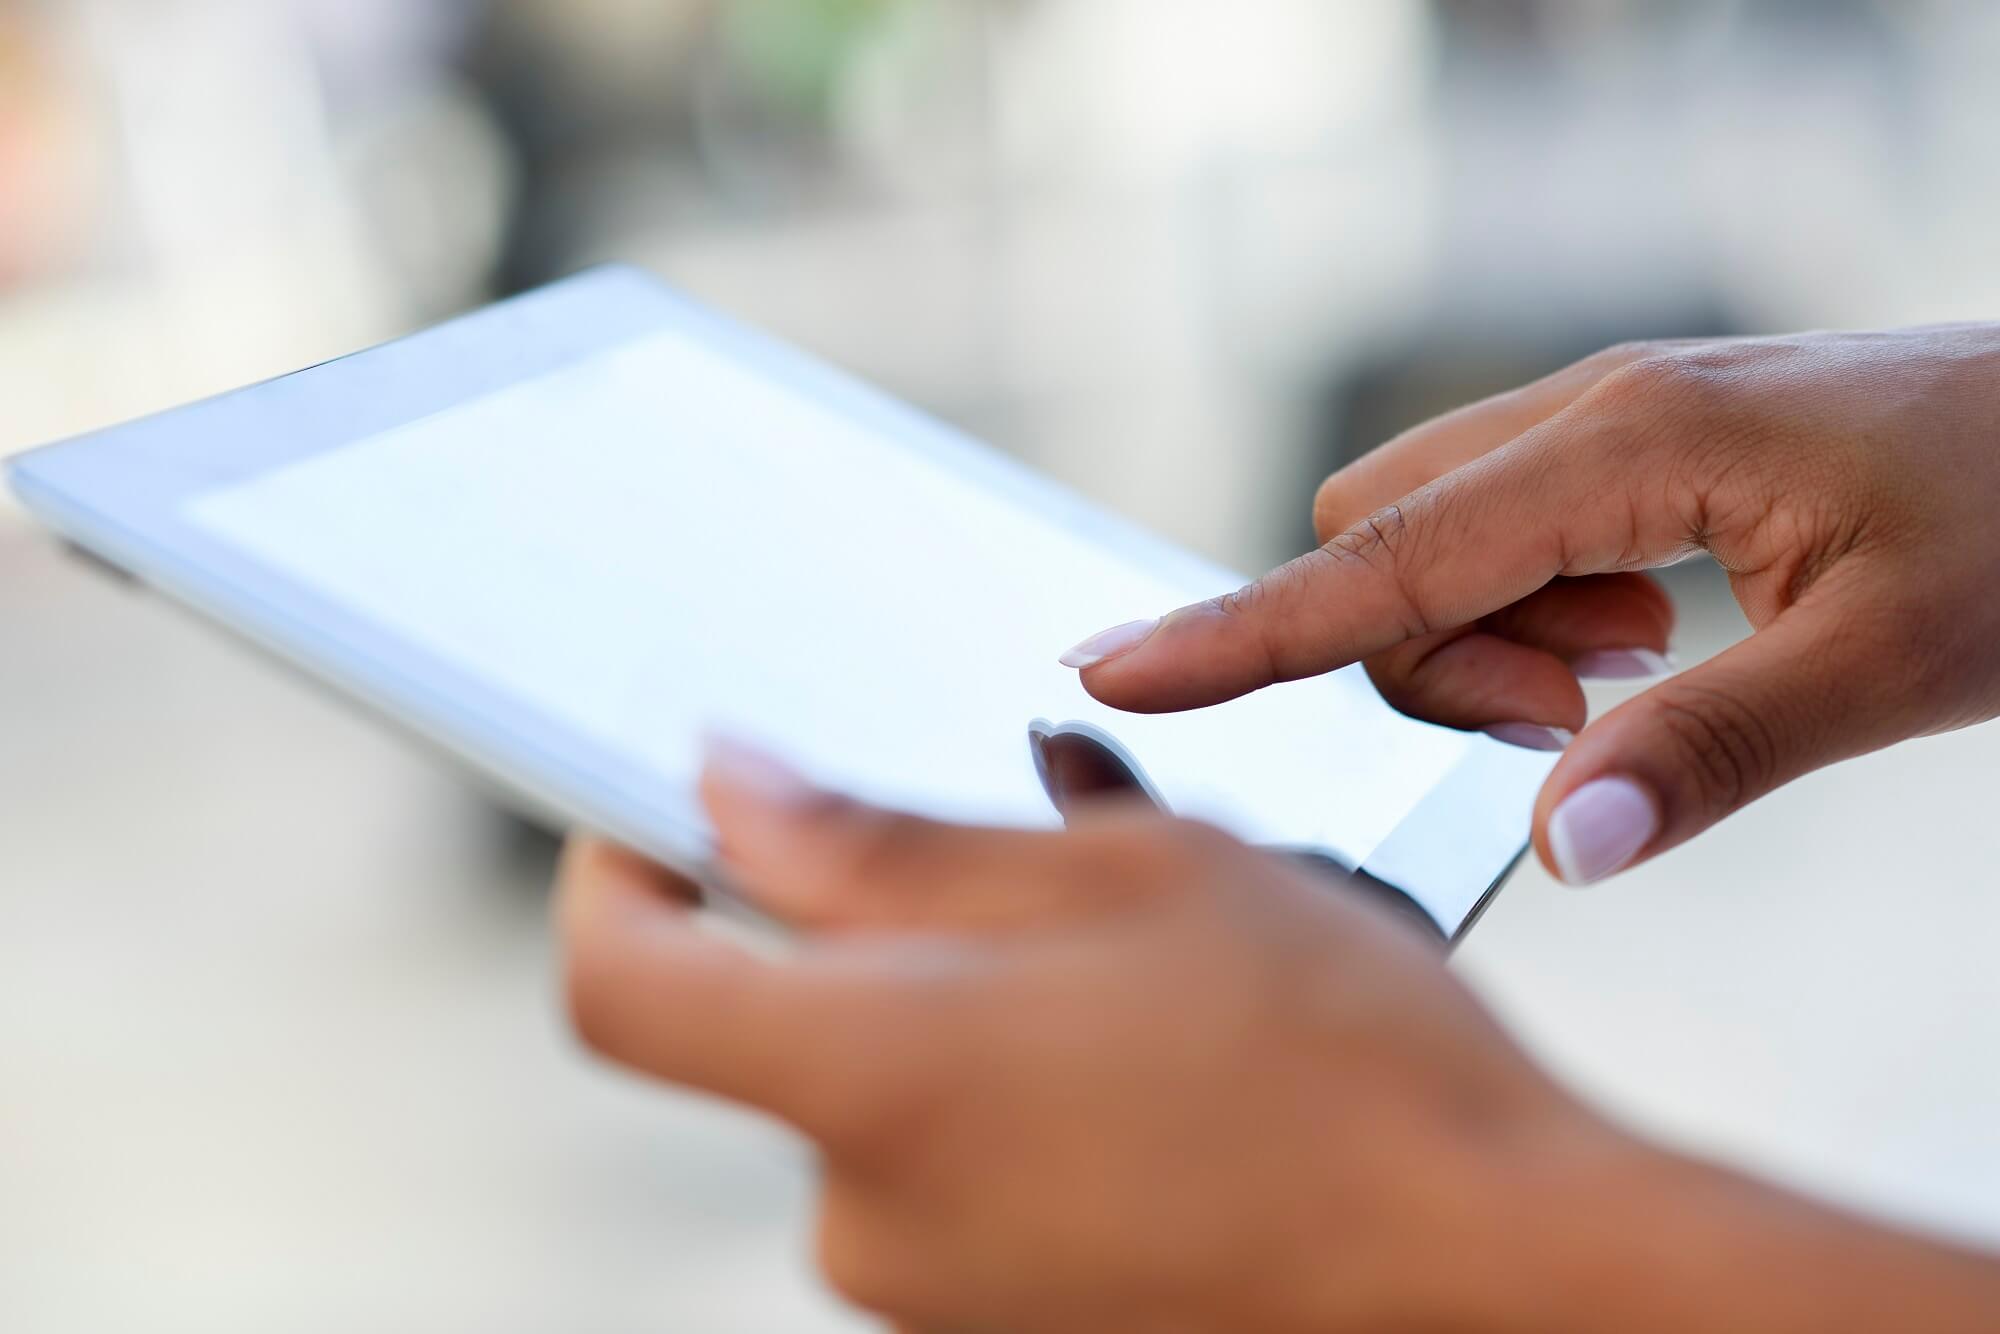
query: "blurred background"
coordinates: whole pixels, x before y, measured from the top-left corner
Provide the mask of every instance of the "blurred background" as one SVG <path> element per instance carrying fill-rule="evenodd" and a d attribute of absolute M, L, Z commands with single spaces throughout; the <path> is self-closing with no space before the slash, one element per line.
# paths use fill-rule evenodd
<path fill-rule="evenodd" d="M 1400 427 L 1623 338 L 2000 316 L 2000 7 L 1973 0 L 381 0 L 0 0 L 0 454 L 299 368 L 604 259 L 629 260 L 879 383 L 1206 553 L 1248 570 L 1301 549 L 1315 480 Z M 10 1330 L 833 1330 L 867 1328 L 822 1294 L 807 1266 L 810 1159 L 782 1134 L 745 1116 L 600 1072 L 572 1050 L 555 1010 L 543 912 L 553 842 L 373 726 L 166 608 L 72 562 L 0 499 L 0 1325 Z M 1572 894 L 1526 867 L 1459 957 L 1460 968 L 1537 1050 L 1587 1092 L 1659 1133 L 1867 1208 L 2000 1243 L 2000 840 L 1990 814 L 2000 738 L 1992 729 L 1920 743 L 1801 782 L 1696 844 L 1602 890 Z M 1743 633 L 1713 569 L 1675 569 L 1688 659 Z"/>

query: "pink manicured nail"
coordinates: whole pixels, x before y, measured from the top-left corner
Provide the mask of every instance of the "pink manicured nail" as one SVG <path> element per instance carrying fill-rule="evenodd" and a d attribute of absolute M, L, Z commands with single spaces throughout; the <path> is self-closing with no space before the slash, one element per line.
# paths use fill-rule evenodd
<path fill-rule="evenodd" d="M 1155 618 L 1129 622 L 1105 630 L 1083 641 L 1059 657 L 1060 665 L 1074 669 L 1088 668 L 1131 650 L 1148 638 L 1160 622 Z"/>
<path fill-rule="evenodd" d="M 762 804 L 777 807 L 798 807 L 808 805 L 820 795 L 820 791 L 788 763 L 754 744 L 723 735 L 709 735 L 704 742 L 704 774 L 709 781 L 718 782 Z"/>
<path fill-rule="evenodd" d="M 1579 654 L 1570 664 L 1576 675 L 1584 680 L 1634 680 L 1667 675 L 1676 670 L 1677 664 L 1671 655 L 1644 648 L 1594 650 Z"/>
<path fill-rule="evenodd" d="M 1510 745 L 1541 751 L 1562 751 L 1575 737 L 1569 730 L 1528 723 L 1502 723 L 1483 728 L 1485 734 Z"/>
<path fill-rule="evenodd" d="M 1623 868 L 1658 832 L 1659 818 L 1653 798 L 1640 785 L 1624 777 L 1605 777 L 1587 783 L 1573 790 L 1554 810 L 1548 824 L 1548 840 L 1559 875 L 1568 884 L 1579 885 L 1595 882 Z"/>

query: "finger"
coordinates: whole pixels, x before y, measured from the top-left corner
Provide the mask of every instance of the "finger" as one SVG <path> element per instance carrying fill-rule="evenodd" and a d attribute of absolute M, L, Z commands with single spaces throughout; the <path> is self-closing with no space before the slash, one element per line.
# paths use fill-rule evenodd
<path fill-rule="evenodd" d="M 770 1111 L 813 1133 L 845 1122 L 872 1076 L 887 1084 L 886 1067 L 922 1063 L 899 1056 L 919 1043 L 924 1016 L 936 1015 L 942 974 L 928 958 L 813 953 L 789 963 L 766 962 L 698 927 L 678 882 L 634 855 L 594 840 L 579 840 L 566 857 L 561 874 L 559 908 L 569 1009 L 581 1037 L 608 1059 L 653 1076 Z"/>
<path fill-rule="evenodd" d="M 1658 455 L 1685 425 L 1671 395 L 1635 412 L 1644 400 L 1631 390 L 1601 401 L 1610 380 L 1528 434 L 1418 490 L 1238 592 L 1184 608 L 1148 626 L 1125 626 L 1076 647 L 1063 660 L 1082 669 L 1085 688 L 1106 704 L 1147 713 L 1211 705 L 1270 684 L 1333 670 L 1414 638 L 1462 626 L 1528 596 L 1557 576 L 1636 568 L 1668 561 L 1692 547 L 1691 520 L 1663 499 L 1667 491 L 1633 461 Z"/>
<path fill-rule="evenodd" d="M 648 894 L 669 903 L 691 908 L 702 900 L 700 890 L 692 882 L 613 842 L 593 835 L 577 834 L 566 840 L 557 869 L 556 915 L 559 933 L 566 933 L 576 924 L 574 915 L 591 911 L 614 895 Z"/>
<path fill-rule="evenodd" d="M 1444 726 L 1463 729 L 1493 729 L 1502 740 L 1539 749 L 1562 749 L 1587 719 L 1587 704 L 1577 678 L 1561 657 L 1490 633 L 1456 631 L 1409 642 L 1367 660 L 1367 672 L 1385 701 L 1404 714 Z"/>
<path fill-rule="evenodd" d="M 1566 663 L 1588 675 L 1648 676 L 1663 668 L 1672 607 L 1653 581 L 1635 573 L 1559 580 L 1486 619 L 1478 627 L 1428 636 L 1389 650 L 1368 662 L 1369 674 L 1390 704 L 1413 716 L 1459 728 L 1500 727 L 1507 740 L 1558 748 L 1583 721 L 1586 706 Z M 1490 451 L 1566 407 L 1609 373 L 1658 349 L 1635 343 L 1612 347 L 1532 383 L 1436 418 L 1397 437 L 1328 478 L 1315 498 L 1315 525 L 1322 539 L 1331 537 L 1383 505 Z"/>
<path fill-rule="evenodd" d="M 580 1033 L 592 1047 L 615 1061 L 682 1083 L 748 1102 L 771 1099 L 776 1085 L 754 1054 L 763 1043 L 755 1030 L 769 1023 L 758 993 L 778 988 L 777 972 L 719 938 L 697 930 L 679 882 L 636 855 L 594 838 L 579 838 L 567 850 L 559 873 L 558 900 L 569 1008 Z"/>
<path fill-rule="evenodd" d="M 1672 606 L 1655 582 L 1641 574 L 1611 574 L 1558 580 L 1477 623 L 1401 644 L 1366 661 L 1369 674 L 1386 701 L 1409 715 L 1451 727 L 1487 729 L 1510 743 L 1559 750 L 1583 724 L 1588 710 L 1576 677 L 1657 675 L 1666 668 L 1667 636 L 1672 627 Z M 1338 471 L 1323 484 L 1315 500 L 1315 526 L 1322 539 L 1330 538 L 1377 508 L 1504 443 L 1561 410 L 1611 372 L 1657 349 L 1629 343 L 1605 351 L 1536 382 L 1427 422 Z"/>
<path fill-rule="evenodd" d="M 1535 838 L 1538 854 L 1561 879 L 1578 884 L 1599 880 L 1686 840 L 1757 798 L 1814 768 L 1891 743 L 1919 727 L 1913 716 L 1923 694 L 1885 676 L 1881 664 L 1898 660 L 1903 647 L 1877 626 L 1895 624 L 1886 599 L 1842 598 L 1837 589 L 1821 583 L 1809 597 L 1730 650 L 1637 696 L 1583 731 L 1552 774 L 1538 801 Z"/>
<path fill-rule="evenodd" d="M 1105 802 L 1136 804 L 1142 809 L 1167 810 L 1164 801 L 1132 757 L 1114 739 L 1088 724 L 1072 723 L 1056 726 L 1037 720 L 1028 728 L 1031 756 L 1043 788 L 1055 809 L 1069 821 L 1102 811 Z"/>
<path fill-rule="evenodd" d="M 892 1327 L 898 1334 L 941 1331 L 915 1318 L 919 1312 L 936 1308 L 940 1298 L 964 1300 L 957 1284 L 939 1272 L 940 1249 L 927 1221 L 919 1221 L 895 1192 L 882 1190 L 879 1173 L 837 1162 L 826 1164 L 823 1176 L 815 1258 L 822 1275 L 835 1292 L 852 1305 L 871 1312 L 900 1317 Z"/>
<path fill-rule="evenodd" d="M 1513 439 L 1565 408 L 1613 371 L 1658 351 L 1661 345 L 1629 343 L 1611 347 L 1526 385 L 1454 410 L 1402 433 L 1331 475 L 1321 486 L 1314 501 L 1314 524 L 1322 542 L 1360 521 L 1375 510 Z"/>
<path fill-rule="evenodd" d="M 1668 671 L 1667 646 L 1672 624 L 1672 605 L 1651 578 L 1638 574 L 1610 574 L 1558 580 L 1470 626 L 1410 641 L 1367 659 L 1368 673 L 1387 703 L 1407 714 L 1450 727 L 1496 729 L 1503 740 L 1558 750 L 1585 721 L 1587 710 L 1578 677 L 1639 677 Z"/>
<path fill-rule="evenodd" d="M 1615 670 L 1622 676 L 1659 674 L 1668 651 L 1676 618 L 1672 601 L 1654 578 L 1638 571 L 1560 578 L 1477 622 L 1477 629 L 1551 653 L 1587 678 Z M 1617 653 L 1631 652 L 1639 660 L 1621 665 L 1609 660 Z"/>
<path fill-rule="evenodd" d="M 1173 826 L 1157 814 L 1136 812 L 1090 822 L 1089 832 L 1074 834 L 959 826 L 876 808 L 814 787 L 778 759 L 737 742 L 712 742 L 701 791 L 717 831 L 722 855 L 740 885 L 759 905 L 796 925 L 822 930 L 871 928 L 989 930 L 1042 924 L 1100 907 L 1132 889 L 1120 847 L 1141 836 L 1131 825 L 1164 832 Z"/>

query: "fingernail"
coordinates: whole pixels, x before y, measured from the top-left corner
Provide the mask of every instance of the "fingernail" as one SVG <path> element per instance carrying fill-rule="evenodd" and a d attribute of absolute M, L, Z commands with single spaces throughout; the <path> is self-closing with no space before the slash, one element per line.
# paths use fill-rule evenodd
<path fill-rule="evenodd" d="M 1580 885 L 1597 881 L 1623 868 L 1658 833 L 1659 819 L 1653 798 L 1640 785 L 1625 777 L 1606 777 L 1589 782 L 1573 790 L 1555 809 L 1548 824 L 1548 841 L 1560 876 L 1567 884 Z"/>
<path fill-rule="evenodd" d="M 811 804 L 820 794 L 820 790 L 788 763 L 756 745 L 729 736 L 711 735 L 704 740 L 704 776 L 707 781 L 719 783 L 761 804 L 774 807 L 795 808 Z"/>
<path fill-rule="evenodd" d="M 1074 669 L 1088 668 L 1131 650 L 1146 639 L 1160 623 L 1158 618 L 1127 622 L 1103 631 L 1083 641 L 1059 657 L 1060 665 Z"/>
<path fill-rule="evenodd" d="M 1586 680 L 1632 680 L 1669 675 L 1678 668 L 1673 655 L 1643 648 L 1588 650 L 1574 658 L 1570 664 L 1577 677 Z"/>
<path fill-rule="evenodd" d="M 1530 723 L 1501 723 L 1483 729 L 1485 734 L 1509 745 L 1540 751 L 1561 751 L 1575 738 L 1569 730 Z"/>

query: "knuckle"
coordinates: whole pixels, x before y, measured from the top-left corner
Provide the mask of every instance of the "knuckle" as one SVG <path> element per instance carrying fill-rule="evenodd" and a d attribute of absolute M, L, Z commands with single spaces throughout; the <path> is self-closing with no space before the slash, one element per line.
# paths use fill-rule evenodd
<path fill-rule="evenodd" d="M 1716 402 L 1725 391 L 1727 380 L 1716 357 L 1683 350 L 1652 351 L 1609 372 L 1592 390 L 1589 396 L 1603 406 L 1653 417 L 1694 412 Z"/>
<path fill-rule="evenodd" d="M 1353 521 L 1352 506 L 1347 497 L 1342 473 L 1336 473 L 1323 480 L 1314 494 L 1312 510 L 1315 532 L 1319 541 L 1325 542 L 1347 527 Z"/>
<path fill-rule="evenodd" d="M 1759 710 L 1728 692 L 1694 683 L 1680 683 L 1663 690 L 1657 714 L 1703 811 L 1717 815 L 1733 810 L 1769 789 L 1775 782 L 1779 764 L 1778 741 L 1770 720 Z"/>
<path fill-rule="evenodd" d="M 1079 867 L 1087 877 L 1103 883 L 1149 889 L 1171 878 L 1181 859 L 1180 818 L 1163 818 L 1151 812 L 1120 826 L 1101 828 L 1075 842 L 1074 849 L 1079 856 Z"/>
<path fill-rule="evenodd" d="M 811 1054 L 800 1059 L 811 1086 L 813 1134 L 844 1160 L 877 1162 L 949 1131 L 962 1110 L 964 1090 L 973 1073 L 965 1051 L 966 1034 L 980 1034 L 988 1016 L 985 988 L 968 989 L 939 973 L 853 1005 L 838 1032 L 827 1032 Z M 930 947 L 913 943 L 896 970 L 906 976 L 912 967 L 935 969 L 934 963 L 916 961 Z M 882 961 L 896 957 L 901 946 L 890 946 Z"/>
<path fill-rule="evenodd" d="M 1175 868 L 1190 865 L 1206 867 L 1227 860 L 1240 852 L 1243 846 L 1238 840 L 1220 828 L 1204 821 L 1176 816 L 1168 825 L 1166 838 L 1161 840 L 1162 849 L 1169 857 L 1168 865 Z"/>
<path fill-rule="evenodd" d="M 1125 825 L 1072 835 L 1079 866 L 1090 879 L 1141 898 L 1166 892 L 1203 877 L 1208 870 L 1228 859 L 1241 845 L 1225 831 L 1199 820 L 1151 814 Z"/>
<path fill-rule="evenodd" d="M 1643 339 L 1630 339 L 1608 346 L 1586 359 L 1589 365 L 1608 371 L 1657 355 L 1662 351 L 1662 345 L 1655 341 Z"/>
<path fill-rule="evenodd" d="M 1405 504 L 1395 503 L 1380 508 L 1356 524 L 1331 538 L 1319 548 L 1318 558 L 1338 563 L 1359 565 L 1389 580 L 1395 591 L 1403 637 L 1413 639 L 1430 634 L 1433 617 L 1409 576 L 1416 563 L 1416 532 Z M 1438 518 L 1435 509 L 1444 505 L 1447 492 L 1434 491 L 1429 502 L 1434 508 L 1432 519 Z"/>
<path fill-rule="evenodd" d="M 915 820 L 895 813 L 872 810 L 845 817 L 845 826 L 825 861 L 825 872 L 839 888 L 861 892 L 876 891 L 906 875 L 917 843 Z"/>
<path fill-rule="evenodd" d="M 1606 374 L 1591 391 L 1590 398 L 1615 406 L 1654 403 L 1676 373 L 1674 360 L 1670 355 L 1648 354 L 1620 365 Z"/>
<path fill-rule="evenodd" d="M 1150 880 L 1156 893 L 1168 898 L 1184 895 L 1200 896 L 1227 887 L 1240 878 L 1251 849 L 1223 829 L 1200 820 L 1177 817 L 1171 821 L 1153 850 Z"/>
<path fill-rule="evenodd" d="M 860 1211 L 843 1203 L 841 1195 L 831 1193 L 823 1206 L 816 1241 L 816 1262 L 829 1286 L 846 1301 L 866 1310 L 889 1313 L 904 1305 L 904 1285 L 893 1259 L 893 1250 L 879 1242 L 860 1216 Z"/>
<path fill-rule="evenodd" d="M 845 1152 L 867 1158 L 895 1151 L 896 1147 L 922 1138 L 940 1114 L 941 1092 L 923 1072 L 909 1073 L 887 1069 L 888 1061 L 876 1061 L 870 1078 L 828 1081 L 815 1104 L 814 1131 L 825 1143 L 837 1145 Z M 857 1062 L 872 1053 L 856 1052 Z"/>
<path fill-rule="evenodd" d="M 601 1055 L 613 1056 L 616 1043 L 612 989 L 607 986 L 601 969 L 593 967 L 587 955 L 580 954 L 573 946 L 564 957 L 563 999 L 571 1027 L 585 1047 Z"/>
<path fill-rule="evenodd" d="M 1415 678 L 1415 667 L 1420 663 L 1411 661 L 1409 654 L 1393 650 L 1364 662 L 1364 669 L 1377 692 L 1390 707 L 1407 716 L 1420 716 L 1425 697 Z"/>
<path fill-rule="evenodd" d="M 1714 340 L 1699 338 L 1636 338 L 1623 340 L 1606 347 L 1586 358 L 1584 364 L 1605 373 L 1630 364 L 1653 358 L 1666 357 L 1714 346 Z"/>
<path fill-rule="evenodd" d="M 1354 560 L 1374 566 L 1393 563 L 1402 552 L 1409 534 L 1408 519 L 1402 504 L 1393 503 L 1376 510 L 1356 523 L 1336 534 L 1324 544 L 1323 549 L 1336 558 Z"/>
<path fill-rule="evenodd" d="M 1238 634 L 1240 641 L 1263 654 L 1262 672 L 1271 679 L 1282 679 L 1287 675 L 1285 665 L 1285 635 L 1281 632 L 1282 608 L 1298 605 L 1298 600 L 1309 592 L 1310 579 L 1299 558 L 1234 591 L 1208 600 L 1207 608 L 1219 616 L 1242 622 Z"/>
<path fill-rule="evenodd" d="M 1254 618 L 1269 598 L 1272 589 L 1288 580 L 1285 567 L 1281 567 L 1260 579 L 1209 599 L 1205 606 L 1222 616 L 1234 619 Z"/>
<path fill-rule="evenodd" d="M 1269 609 L 1273 598 L 1283 605 L 1309 589 L 1328 563 L 1363 567 L 1381 573 L 1393 573 L 1411 541 L 1412 531 L 1405 505 L 1396 503 L 1384 506 L 1326 539 L 1318 548 L 1277 567 L 1259 579 L 1208 601 L 1207 606 L 1220 614 L 1235 617 L 1254 616 Z"/>

